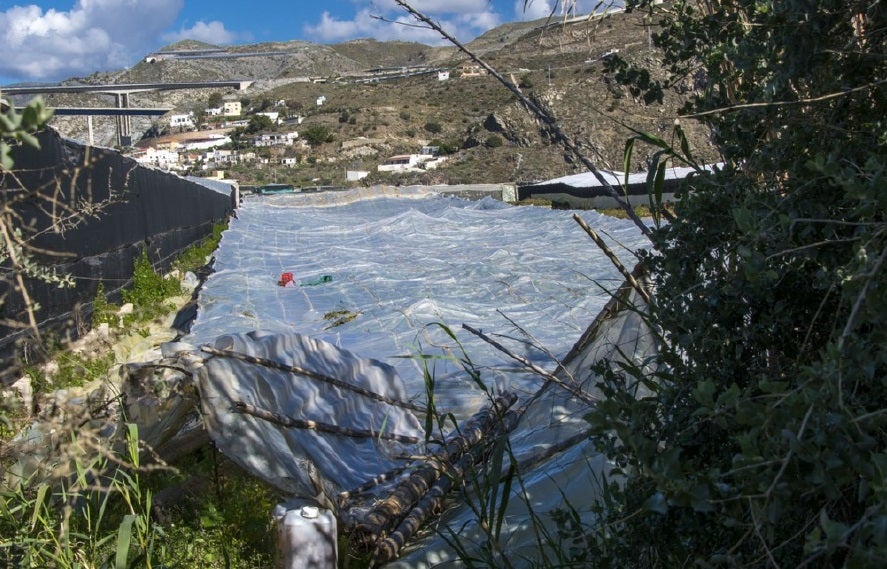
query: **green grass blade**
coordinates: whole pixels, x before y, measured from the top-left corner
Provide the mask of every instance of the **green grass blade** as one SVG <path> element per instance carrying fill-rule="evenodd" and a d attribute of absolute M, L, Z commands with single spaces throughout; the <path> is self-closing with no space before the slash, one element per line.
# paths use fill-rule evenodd
<path fill-rule="evenodd" d="M 127 569 L 127 564 L 132 538 L 132 527 L 137 517 L 134 513 L 125 516 L 121 524 L 118 529 L 115 562 L 115 569 Z"/>

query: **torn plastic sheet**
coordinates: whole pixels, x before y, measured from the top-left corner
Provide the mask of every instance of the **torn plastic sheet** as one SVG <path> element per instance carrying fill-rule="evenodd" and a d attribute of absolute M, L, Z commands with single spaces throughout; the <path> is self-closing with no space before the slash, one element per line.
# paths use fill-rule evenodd
<path fill-rule="evenodd" d="M 437 409 L 462 421 L 486 403 L 486 395 L 464 369 L 469 366 L 490 389 L 514 391 L 527 403 L 543 381 L 461 327 L 462 322 L 493 336 L 515 353 L 542 369 L 554 370 L 599 313 L 623 279 L 572 218 L 574 212 L 532 207 L 514 207 L 489 199 L 475 202 L 426 194 L 425 190 L 406 188 L 381 197 L 369 190 L 247 199 L 223 236 L 215 256 L 216 271 L 203 286 L 197 318 L 186 341 L 192 345 L 211 344 L 218 338 L 261 330 L 265 333 L 302 334 L 392 366 L 403 381 L 403 398 L 423 403 L 427 379 L 433 379 Z M 528 471 L 525 482 L 537 514 L 563 506 L 564 496 L 580 509 L 587 509 L 597 496 L 594 487 L 607 464 L 587 443 L 580 443 Z M 582 418 L 586 405 L 553 388 L 534 400 L 510 437 L 517 461 L 528 460 L 563 440 L 580 435 L 587 426 Z M 656 347 L 638 315 L 626 310 L 604 333 L 599 345 L 588 350 L 613 354 L 618 346 L 630 357 L 646 358 Z M 648 243 L 631 222 L 591 212 L 579 213 L 631 267 L 630 252 Z M 428 566 L 454 559 L 454 554 L 440 538 L 429 537 L 411 548 L 400 562 L 407 566 Z M 328 446 L 323 451 L 341 458 L 350 483 L 365 464 L 382 468 L 389 455 L 364 456 Z M 506 535 L 527 537 L 527 505 L 516 497 L 507 511 Z M 298 282 L 330 275 L 332 280 L 316 287 L 280 287 L 276 281 L 286 271 Z M 587 353 L 573 360 L 585 389 L 594 392 Z M 470 528 L 470 511 L 452 511 L 444 522 Z"/>
<path fill-rule="evenodd" d="M 204 424 L 221 451 L 248 471 L 272 485 L 285 496 L 313 499 L 319 504 L 330 508 L 338 492 L 356 487 L 371 478 L 406 464 L 399 456 L 417 454 L 424 433 L 412 408 L 419 408 L 407 400 L 404 384 L 392 367 L 376 360 L 362 358 L 325 342 L 304 335 L 251 332 L 243 334 L 222 335 L 200 352 L 187 345 L 171 344 L 165 347 L 166 353 L 184 351 L 197 384 Z M 276 414 L 283 418 L 331 427 L 343 432 L 356 431 L 376 434 L 364 437 L 344 436 L 315 428 L 288 428 L 242 411 L 244 405 Z M 386 434 L 413 439 L 412 444 L 389 440 Z M 285 367 L 304 370 L 308 373 L 295 373 Z M 374 400 L 362 393 L 371 393 L 380 397 Z"/>

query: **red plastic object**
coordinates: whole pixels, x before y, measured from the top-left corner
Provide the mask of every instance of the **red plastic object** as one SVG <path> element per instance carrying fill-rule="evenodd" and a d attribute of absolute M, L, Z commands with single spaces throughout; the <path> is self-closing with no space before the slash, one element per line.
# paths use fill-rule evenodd
<path fill-rule="evenodd" d="M 285 272 L 281 274 L 280 279 L 277 284 L 280 286 L 285 286 L 293 281 L 293 274 L 290 272 Z"/>

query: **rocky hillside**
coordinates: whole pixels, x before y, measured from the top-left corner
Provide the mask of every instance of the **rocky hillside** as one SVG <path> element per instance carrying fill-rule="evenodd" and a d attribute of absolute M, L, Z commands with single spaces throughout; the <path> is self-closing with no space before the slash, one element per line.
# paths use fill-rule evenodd
<path fill-rule="evenodd" d="M 344 183 L 344 168 L 375 171 L 375 166 L 391 154 L 413 152 L 432 141 L 456 150 L 444 168 L 417 176 L 423 183 L 498 182 L 544 179 L 574 173 L 578 167 L 551 143 L 513 95 L 491 76 L 459 77 L 468 57 L 452 47 L 432 47 L 414 43 L 356 40 L 337 45 L 318 45 L 300 41 L 221 48 L 193 42 L 171 46 L 121 72 L 97 74 L 82 80 L 90 83 L 175 82 L 199 80 L 250 79 L 256 81 L 247 91 L 221 93 L 241 100 L 249 110 L 283 99 L 306 118 L 299 130 L 321 125 L 332 133 L 330 141 L 308 151 L 301 168 L 279 172 L 235 172 L 247 182 L 283 175 L 300 185 L 313 180 L 336 184 Z M 580 142 L 587 155 L 604 168 L 622 170 L 624 143 L 634 129 L 669 138 L 681 103 L 693 92 L 690 84 L 666 94 L 665 102 L 647 105 L 603 72 L 603 59 L 614 52 L 629 61 L 639 61 L 656 70 L 658 61 L 649 47 L 649 32 L 640 15 L 616 13 L 602 18 L 511 23 L 489 31 L 468 46 L 555 117 L 564 131 Z M 131 106 L 172 106 L 180 113 L 205 108 L 211 91 L 190 90 L 134 94 Z M 451 79 L 439 82 L 437 73 L 360 83 L 358 79 L 371 70 L 418 66 L 451 71 Z M 706 132 L 688 120 L 682 123 L 701 159 L 714 160 Z M 57 118 L 54 124 L 67 135 L 85 140 L 85 118 Z M 95 143 L 113 145 L 114 123 L 93 119 Z M 172 57 L 165 52 L 216 48 L 209 57 Z M 635 152 L 632 170 L 642 170 L 650 152 Z M 150 120 L 132 120 L 136 138 L 152 126 Z M 51 97 L 50 103 L 72 104 L 70 97 Z M 327 100 L 322 107 L 314 103 L 321 94 Z M 379 174 L 372 174 L 370 181 L 383 181 Z M 416 175 L 396 181 L 416 181 Z M 153 126 L 162 129 L 163 119 Z"/>

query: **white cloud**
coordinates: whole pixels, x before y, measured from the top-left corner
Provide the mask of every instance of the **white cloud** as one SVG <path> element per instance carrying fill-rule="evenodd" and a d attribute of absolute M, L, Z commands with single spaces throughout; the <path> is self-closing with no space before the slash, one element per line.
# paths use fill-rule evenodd
<path fill-rule="evenodd" d="M 533 20 L 547 17 L 552 15 L 556 1 L 548 0 L 529 0 L 526 2 L 523 0 L 515 0 L 515 14 L 518 19 L 523 20 Z"/>
<path fill-rule="evenodd" d="M 0 53 L 5 54 L 0 60 L 0 76 L 16 77 L 25 80 L 57 80 L 79 75 L 85 75 L 99 70 L 126 67 L 155 47 L 154 43 L 161 32 L 174 22 L 182 8 L 184 0 L 78 0 L 69 11 L 45 10 L 35 5 L 14 6 L 0 13 Z"/>
<path fill-rule="evenodd" d="M 514 10 L 516 19 L 523 20 L 532 20 L 550 17 L 560 17 L 566 14 L 575 15 L 586 15 L 592 12 L 601 12 L 607 9 L 623 6 L 623 0 L 514 0 Z"/>
<path fill-rule="evenodd" d="M 177 31 L 164 34 L 163 37 L 164 41 L 171 43 L 182 40 L 188 39 L 200 41 L 212 44 L 221 45 L 233 43 L 240 38 L 238 34 L 225 29 L 224 23 L 218 21 L 206 22 L 200 21 L 189 28 L 182 28 Z"/>
<path fill-rule="evenodd" d="M 437 33 L 415 19 L 391 0 L 384 0 L 358 11 L 352 19 L 340 19 L 327 12 L 323 13 L 319 22 L 303 26 L 303 31 L 308 38 L 320 42 L 335 42 L 358 38 L 371 37 L 380 40 L 394 40 L 411 41 L 433 45 L 441 45 L 446 41 Z M 453 0 L 446 2 L 435 0 L 413 0 L 409 4 L 420 12 L 432 18 L 446 31 L 462 41 L 467 41 L 502 22 L 501 16 L 493 10 L 488 0 Z"/>

